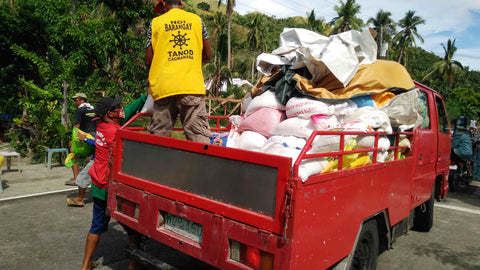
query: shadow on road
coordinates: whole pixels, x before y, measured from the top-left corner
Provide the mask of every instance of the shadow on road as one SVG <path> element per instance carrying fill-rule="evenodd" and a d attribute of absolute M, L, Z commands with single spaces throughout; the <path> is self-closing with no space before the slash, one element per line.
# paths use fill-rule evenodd
<path fill-rule="evenodd" d="M 453 192 L 449 191 L 445 199 L 448 200 L 456 200 L 477 207 L 480 205 L 480 182 L 476 181 L 477 182 L 473 182 L 467 187 L 462 188 L 455 192 Z"/>
<path fill-rule="evenodd" d="M 436 260 L 442 262 L 442 264 L 448 264 L 456 266 L 456 269 L 460 269 L 479 270 L 480 268 L 478 260 L 479 260 L 478 253 L 478 246 L 476 247 L 471 246 L 466 248 L 469 252 L 459 252 L 441 244 L 435 243 L 433 244 L 431 243 L 427 245 L 418 245 L 414 247 L 414 251 L 415 255 L 422 256 L 432 257 Z"/>

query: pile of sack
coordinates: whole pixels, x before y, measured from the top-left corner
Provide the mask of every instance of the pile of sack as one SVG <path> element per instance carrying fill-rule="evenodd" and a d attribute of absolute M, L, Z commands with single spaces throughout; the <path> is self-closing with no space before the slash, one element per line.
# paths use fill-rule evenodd
<path fill-rule="evenodd" d="M 419 90 L 414 88 L 413 82 L 404 68 L 397 63 L 388 61 L 375 61 L 376 45 L 371 36 L 364 31 L 345 34 L 330 41 L 304 30 L 300 31 L 288 29 L 282 33 L 281 41 L 282 49 L 277 49 L 277 55 L 262 55 L 257 61 L 257 69 L 267 74 L 252 89 L 252 97 L 242 116 L 236 115 L 230 117 L 232 128 L 230 132 L 222 134 L 214 134 L 211 139 L 213 144 L 277 155 L 292 157 L 292 166 L 303 148 L 307 147 L 309 154 L 339 151 L 340 135 L 317 135 L 310 146 L 305 143 L 314 131 L 380 131 L 391 134 L 394 129 L 400 131 L 411 130 L 422 124 L 422 118 L 419 113 L 421 109 L 418 100 L 421 96 Z M 335 157 L 323 157 L 302 160 L 299 166 L 299 177 L 305 182 L 311 175 L 338 170 L 338 161 Z M 371 135 L 344 135 L 344 150 L 349 150 L 374 147 L 375 137 Z M 374 153 L 344 154 L 342 168 L 352 168 L 371 163 Z M 378 141 L 378 146 L 381 150 L 376 157 L 378 162 L 384 162 L 392 158 L 388 150 L 392 143 L 384 134 Z M 327 70 L 335 65 L 328 53 L 332 52 L 339 62 L 338 50 L 352 52 L 343 62 L 345 67 L 343 76 L 341 69 Z M 405 137 L 399 144 L 410 146 Z M 345 43 L 346 36 L 356 38 Z M 300 34 L 308 34 L 305 42 Z M 325 72 L 330 76 L 321 76 L 321 72 Z M 332 84 L 331 76 L 336 78 Z M 311 49 L 301 47 L 309 45 Z"/>
<path fill-rule="evenodd" d="M 286 105 L 282 105 L 272 91 L 267 91 L 252 99 L 243 116 L 237 115 L 229 117 L 233 128 L 228 133 L 212 135 L 212 143 L 218 145 L 218 140 L 223 141 L 220 145 L 282 156 L 291 157 L 293 164 L 304 147 L 308 138 L 312 135 L 313 131 L 359 131 L 363 132 L 380 131 L 391 134 L 393 129 L 404 130 L 412 129 L 419 125 L 422 119 L 418 112 L 418 102 L 419 90 L 414 90 L 397 95 L 389 91 L 375 99 L 369 96 L 359 100 L 350 100 L 330 102 L 312 99 L 307 97 L 289 99 Z M 310 176 L 314 174 L 336 170 L 336 161 L 328 158 L 315 158 L 302 161 L 299 167 L 299 175 L 304 181 Z M 307 153 L 312 154 L 339 151 L 340 135 L 317 135 Z M 373 148 L 376 137 L 369 135 L 345 135 L 345 150 L 350 150 L 362 148 Z M 372 153 L 367 154 L 352 154 L 344 157 L 343 168 L 350 168 L 371 163 Z M 390 140 L 385 136 L 381 136 L 377 146 L 383 150 L 377 154 L 377 162 L 384 162 L 389 159 L 388 149 L 391 145 Z M 402 144 L 409 145 L 408 140 Z"/>

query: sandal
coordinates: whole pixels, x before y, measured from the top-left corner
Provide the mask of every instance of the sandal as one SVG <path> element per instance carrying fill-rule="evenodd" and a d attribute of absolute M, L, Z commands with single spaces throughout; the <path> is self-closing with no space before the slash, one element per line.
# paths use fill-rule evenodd
<path fill-rule="evenodd" d="M 95 269 L 99 264 L 99 262 L 97 261 L 93 262 L 92 263 L 90 269 Z"/>
<path fill-rule="evenodd" d="M 72 178 L 68 180 L 63 184 L 71 186 L 76 186 L 76 183 L 74 178 Z"/>
<path fill-rule="evenodd" d="M 75 201 L 75 200 L 71 198 L 67 198 L 68 207 L 69 206 L 78 207 L 82 207 L 86 204 L 83 202 L 82 203 Z"/>

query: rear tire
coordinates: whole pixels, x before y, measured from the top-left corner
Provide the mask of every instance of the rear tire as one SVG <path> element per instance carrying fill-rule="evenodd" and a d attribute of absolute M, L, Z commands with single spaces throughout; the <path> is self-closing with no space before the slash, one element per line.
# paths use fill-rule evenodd
<path fill-rule="evenodd" d="M 376 268 L 379 249 L 379 239 L 377 223 L 375 220 L 371 220 L 366 223 L 363 226 L 357 243 L 355 249 L 351 267 L 350 266 L 350 270 L 375 270 Z"/>
<path fill-rule="evenodd" d="M 434 203 L 434 191 L 433 189 L 430 199 L 423 204 L 424 208 L 422 210 L 422 205 L 418 206 L 415 210 L 414 225 L 413 230 L 419 231 L 422 232 L 429 232 L 433 225 Z"/>

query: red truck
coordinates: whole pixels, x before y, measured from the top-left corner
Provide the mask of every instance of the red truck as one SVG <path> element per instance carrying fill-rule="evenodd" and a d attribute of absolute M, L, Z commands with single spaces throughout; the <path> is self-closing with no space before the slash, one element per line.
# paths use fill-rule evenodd
<path fill-rule="evenodd" d="M 117 134 L 109 188 L 108 205 L 112 217 L 140 233 L 219 269 L 375 269 L 378 254 L 390 248 L 395 239 L 413 229 L 429 232 L 433 221 L 434 200 L 443 198 L 448 190 L 448 176 L 450 153 L 450 132 L 443 99 L 439 93 L 419 83 L 414 83 L 421 92 L 429 121 L 412 132 L 394 133 L 388 137 L 395 143 L 390 148 L 395 158 L 389 162 L 371 164 L 351 169 L 341 169 L 342 157 L 347 154 L 378 151 L 378 137 L 385 133 L 371 132 L 377 141 L 372 149 L 310 154 L 304 149 L 292 167 L 291 158 L 152 135 L 128 126 L 132 120 L 119 130 Z M 298 175 L 298 167 L 301 160 L 329 155 L 338 157 L 340 170 L 313 175 L 303 182 Z M 398 143 L 400 135 L 408 136 L 412 146 L 404 158 L 398 158 L 398 152 L 406 148 Z M 341 137 L 339 149 L 343 149 L 344 137 L 348 132 L 318 132 L 311 135 L 307 145 L 317 136 L 335 134 Z M 149 255 L 143 251 L 135 250 L 136 258 Z"/>

